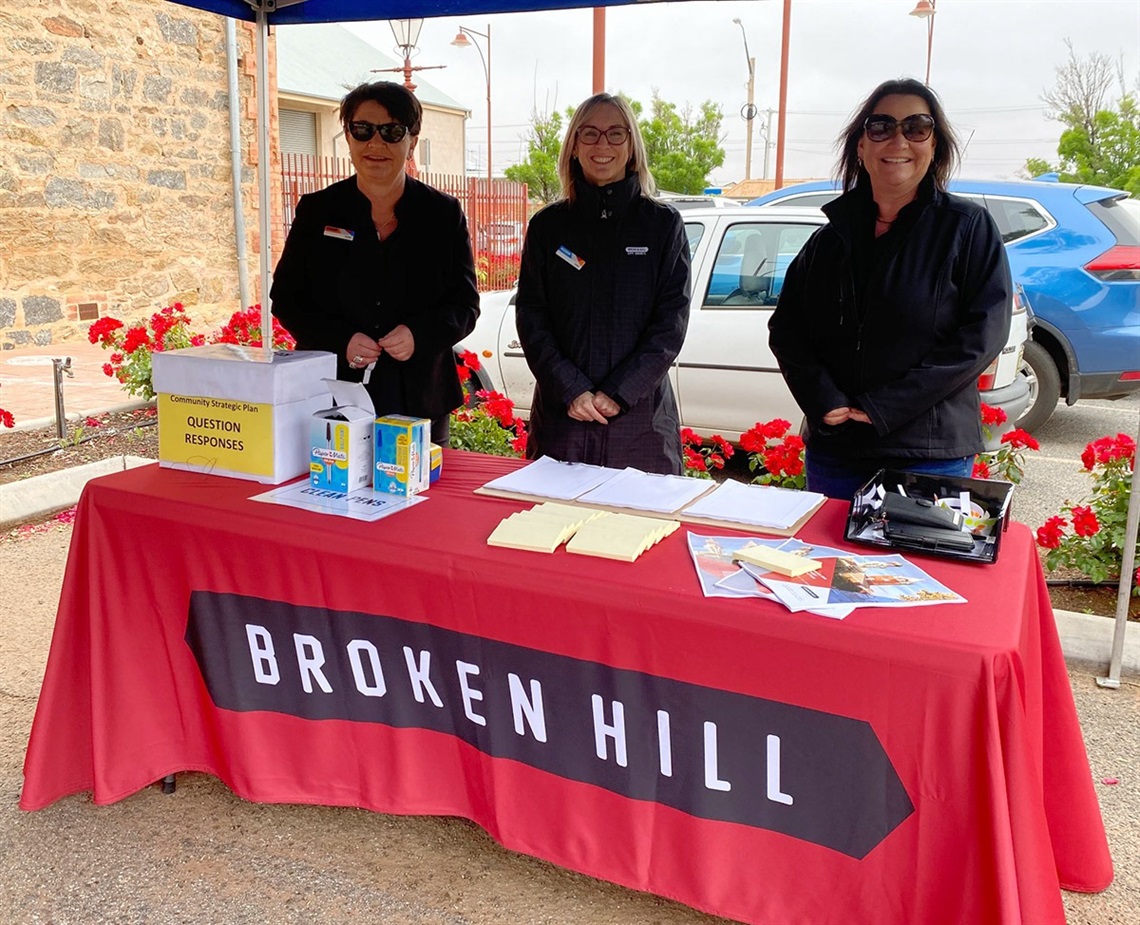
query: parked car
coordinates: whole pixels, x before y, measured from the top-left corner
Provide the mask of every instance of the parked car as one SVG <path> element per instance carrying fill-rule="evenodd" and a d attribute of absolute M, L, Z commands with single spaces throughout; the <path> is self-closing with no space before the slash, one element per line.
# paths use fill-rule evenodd
<path fill-rule="evenodd" d="M 524 234 L 523 222 L 515 221 L 491 221 L 479 227 L 477 235 L 477 250 L 486 253 L 496 256 L 517 256 L 521 254 Z"/>
<path fill-rule="evenodd" d="M 661 194 L 660 198 L 681 211 L 686 211 L 690 209 L 711 208 L 726 208 L 733 209 L 743 205 L 743 202 L 721 196 L 703 195 Z"/>
<path fill-rule="evenodd" d="M 768 321 L 782 286 L 786 268 L 814 230 L 826 221 L 818 209 L 741 207 L 732 209 L 710 208 L 683 212 L 693 264 L 691 316 L 685 342 L 670 374 L 679 405 L 682 424 L 706 436 L 717 433 L 733 441 L 756 423 L 779 417 L 797 423 L 803 417 L 785 384 L 768 343 Z M 477 387 L 504 392 L 524 417 L 528 414 L 534 379 L 524 357 L 515 327 L 515 291 L 483 294 L 482 313 L 474 331 L 459 347 L 479 354 L 483 367 L 475 376 Z M 1017 299 L 1007 346 L 979 380 L 985 403 L 1004 408 L 1011 422 L 1021 414 L 1029 399 L 1028 383 L 1018 373 L 1027 332 L 1027 313 Z M 1001 436 L 995 432 L 991 445 Z"/>
<path fill-rule="evenodd" d="M 1089 398 L 1119 398 L 1140 390 L 1140 202 L 1121 190 L 1057 182 L 1054 174 L 1031 181 L 951 180 L 950 191 L 982 203 L 994 217 L 1004 238 L 1014 281 L 1019 284 L 1032 312 L 1031 340 L 1025 346 L 1022 372 L 1030 383 L 1031 402 L 1016 424 L 1032 432 L 1048 419 L 1062 395 L 1068 405 Z M 782 188 L 752 201 L 750 206 L 808 206 L 818 208 L 839 194 L 832 181 L 816 181 Z"/>

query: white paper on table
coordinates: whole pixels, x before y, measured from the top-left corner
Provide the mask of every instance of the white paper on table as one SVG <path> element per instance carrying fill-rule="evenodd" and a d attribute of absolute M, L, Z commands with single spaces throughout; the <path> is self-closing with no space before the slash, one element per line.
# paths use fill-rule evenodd
<path fill-rule="evenodd" d="M 740 569 L 760 585 L 769 589 L 775 599 L 794 612 L 805 611 L 835 619 L 843 619 L 856 608 L 853 604 L 827 604 L 827 589 L 814 588 L 791 581 L 779 581 L 777 576 L 763 569 L 744 563 Z"/>
<path fill-rule="evenodd" d="M 527 465 L 486 483 L 484 488 L 558 500 L 573 500 L 618 474 L 621 470 L 582 463 L 567 463 L 543 456 Z"/>
<path fill-rule="evenodd" d="M 368 487 L 348 494 L 313 487 L 307 479 L 252 496 L 250 500 L 265 502 L 368 522 L 373 522 L 427 500 L 427 496 L 415 495 L 408 497 L 378 493 Z"/>
<path fill-rule="evenodd" d="M 718 520 L 723 520 L 787 530 L 812 510 L 824 497 L 818 493 L 779 488 L 774 486 L 749 485 L 729 480 L 720 484 L 716 490 L 699 498 L 682 512 L 686 515 Z"/>
<path fill-rule="evenodd" d="M 661 513 L 673 513 L 709 490 L 710 482 L 683 476 L 649 473 L 633 468 L 626 468 L 596 487 L 577 498 L 579 502 L 607 507 L 617 507 Z"/>

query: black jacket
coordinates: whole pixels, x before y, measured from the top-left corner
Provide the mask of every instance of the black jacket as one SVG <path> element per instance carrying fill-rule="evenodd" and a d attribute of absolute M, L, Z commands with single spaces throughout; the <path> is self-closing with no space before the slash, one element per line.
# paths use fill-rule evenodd
<path fill-rule="evenodd" d="M 439 420 L 464 400 L 451 347 L 472 331 L 480 309 L 466 220 L 458 201 L 409 177 L 396 209 L 398 229 L 382 243 L 374 230 L 370 202 L 359 190 L 354 176 L 301 198 L 285 247 L 275 272 L 271 292 L 273 313 L 296 339 L 298 348 L 330 351 L 337 355 L 337 379 L 360 382 L 364 371 L 349 368 L 346 355 L 347 343 L 356 331 L 378 339 L 402 322 L 411 330 L 415 343 L 413 356 L 402 363 L 382 354 L 367 386 L 378 414 L 405 413 Z"/>
<path fill-rule="evenodd" d="M 517 330 L 529 365 L 536 378 L 527 451 L 530 458 L 546 455 L 562 460 L 680 474 L 679 413 L 667 374 L 683 343 L 688 322 L 690 291 L 690 256 L 680 213 L 668 205 L 643 197 L 635 175 L 603 188 L 580 182 L 575 203 L 558 202 L 541 211 L 530 222 L 524 246 L 516 305 Z M 572 420 L 566 413 L 569 403 L 586 391 L 601 391 L 615 400 L 623 411 L 605 424 Z M 574 257 L 583 261 L 580 269 L 571 264 Z M 561 247 L 571 260 L 558 256 Z"/>
<path fill-rule="evenodd" d="M 949 459 L 971 455 L 983 449 L 977 379 L 1006 343 L 1010 327 L 1012 285 L 1004 246 L 994 221 L 981 205 L 936 190 L 928 176 L 916 200 L 902 210 L 888 234 L 874 239 L 875 204 L 865 183 L 823 207 L 830 222 L 816 232 L 789 266 L 776 310 L 769 322 L 770 344 L 791 391 L 805 415 L 807 447 L 845 458 Z M 853 421 L 834 427 L 821 424 L 824 413 L 841 406 L 857 407 L 869 414 L 873 427 Z"/>

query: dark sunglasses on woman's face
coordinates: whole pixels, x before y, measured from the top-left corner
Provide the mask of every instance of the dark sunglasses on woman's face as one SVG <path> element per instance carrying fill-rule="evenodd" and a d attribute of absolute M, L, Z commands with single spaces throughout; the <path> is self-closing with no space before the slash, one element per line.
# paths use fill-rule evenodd
<path fill-rule="evenodd" d="M 882 142 L 893 138 L 899 127 L 907 140 L 914 142 L 925 142 L 931 135 L 936 122 L 930 115 L 921 113 L 908 116 L 900 121 L 891 116 L 882 114 L 871 114 L 864 122 L 866 137 L 873 142 Z"/>
<path fill-rule="evenodd" d="M 408 133 L 408 128 L 402 124 L 394 122 L 376 124 L 362 120 L 360 121 L 351 121 L 348 126 L 349 135 L 359 142 L 367 142 L 372 139 L 374 134 L 378 134 L 383 141 L 390 144 L 401 142 Z"/>

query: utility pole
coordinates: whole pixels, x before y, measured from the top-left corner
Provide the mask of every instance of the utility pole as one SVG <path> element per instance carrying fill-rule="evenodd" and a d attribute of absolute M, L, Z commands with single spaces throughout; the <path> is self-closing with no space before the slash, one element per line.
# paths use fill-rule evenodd
<path fill-rule="evenodd" d="M 732 22 L 740 26 L 742 34 L 748 67 L 749 77 L 747 87 L 747 104 L 741 109 L 741 114 L 747 125 L 745 180 L 751 179 L 751 171 L 753 140 L 753 121 L 757 113 L 754 101 L 755 58 L 750 55 L 745 30 L 740 18 L 734 18 Z"/>

